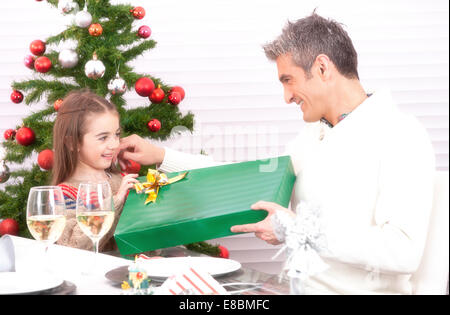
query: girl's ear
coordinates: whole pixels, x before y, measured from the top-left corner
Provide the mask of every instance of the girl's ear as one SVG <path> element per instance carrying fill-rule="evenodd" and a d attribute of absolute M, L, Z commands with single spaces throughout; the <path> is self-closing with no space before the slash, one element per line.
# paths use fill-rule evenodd
<path fill-rule="evenodd" d="M 65 142 L 68 149 L 72 152 L 74 151 L 74 147 L 73 142 L 71 138 L 66 136 L 65 138 Z M 79 147 L 78 145 L 77 148 Z M 79 148 L 78 151 L 79 153 Z"/>
<path fill-rule="evenodd" d="M 69 137 L 66 136 L 64 139 L 65 146 L 71 151 L 73 151 L 73 146 L 69 138 Z"/>

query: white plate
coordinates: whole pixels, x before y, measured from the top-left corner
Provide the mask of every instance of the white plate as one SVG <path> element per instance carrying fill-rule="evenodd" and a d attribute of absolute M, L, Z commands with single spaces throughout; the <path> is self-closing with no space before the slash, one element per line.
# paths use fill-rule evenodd
<path fill-rule="evenodd" d="M 59 286 L 63 283 L 63 279 L 58 279 L 50 274 L 42 272 L 33 273 L 29 272 L 0 272 L 0 295 L 5 294 L 27 294 L 34 293 L 47 290 L 52 289 Z"/>
<path fill-rule="evenodd" d="M 145 269 L 149 278 L 155 278 L 164 279 L 175 274 L 176 273 L 183 270 L 188 267 L 194 267 L 192 268 L 208 272 L 212 277 L 221 276 L 235 271 L 241 269 L 241 264 L 234 260 L 221 258 L 205 257 L 173 257 L 169 258 L 165 258 L 153 259 L 142 261 L 142 265 Z"/>

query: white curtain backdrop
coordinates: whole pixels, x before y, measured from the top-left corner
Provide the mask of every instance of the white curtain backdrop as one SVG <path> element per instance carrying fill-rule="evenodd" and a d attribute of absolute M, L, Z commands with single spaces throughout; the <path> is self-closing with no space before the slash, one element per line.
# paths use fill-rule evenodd
<path fill-rule="evenodd" d="M 157 47 L 136 60 L 133 64 L 139 72 L 145 72 L 160 78 L 168 84 L 184 86 L 186 98 L 179 106 L 183 112 L 191 111 L 195 114 L 196 132 L 169 140 L 164 144 L 188 152 L 199 153 L 201 149 L 219 161 L 243 161 L 281 154 L 287 144 L 302 128 L 302 114 L 297 105 L 284 103 L 282 87 L 278 80 L 275 64 L 266 61 L 261 45 L 276 38 L 287 20 L 294 20 L 308 15 L 317 7 L 317 13 L 343 23 L 353 41 L 359 56 L 359 70 L 361 81 L 368 92 L 388 87 L 402 110 L 416 116 L 427 129 L 436 153 L 437 169 L 448 170 L 449 160 L 449 4 L 447 0 L 382 0 L 378 1 L 286 0 L 197 0 L 185 1 L 167 0 L 155 1 L 133 0 L 115 0 L 114 3 L 129 3 L 146 8 L 146 17 L 135 24 L 151 26 L 151 37 L 158 42 Z M 44 1 L 16 0 L 0 2 L 0 122 L 1 142 L 4 130 L 21 125 L 21 119 L 37 109 L 49 106 L 43 102 L 29 106 L 15 103 L 10 102 L 11 82 L 37 76 L 23 65 L 23 59 L 29 52 L 28 48 L 31 40 L 47 38 L 65 29 L 70 18 L 63 16 Z M 270 259 L 278 248 L 266 245 L 251 235 L 239 235 L 219 241 L 232 249 L 232 257 L 249 266 L 274 273 L 279 271 L 281 258 L 273 263 Z M 132 88 L 125 96 L 130 107 L 149 105 L 149 101 L 137 95 Z M 14 170 L 18 165 L 9 165 Z"/>

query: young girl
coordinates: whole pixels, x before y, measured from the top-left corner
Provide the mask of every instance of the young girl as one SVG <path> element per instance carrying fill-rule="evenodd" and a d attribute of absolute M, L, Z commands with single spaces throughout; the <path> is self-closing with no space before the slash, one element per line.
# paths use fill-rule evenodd
<path fill-rule="evenodd" d="M 67 215 L 66 227 L 57 244 L 89 250 L 93 248 L 92 242 L 81 230 L 76 221 L 75 212 L 78 185 L 82 182 L 104 180 L 109 181 L 114 197 L 115 220 L 111 229 L 101 240 L 98 251 L 109 251 L 115 249 L 113 234 L 123 207 L 128 191 L 136 181 L 137 174 L 121 174 L 117 168 L 112 162 L 113 158 L 118 152 L 120 136 L 119 115 L 115 106 L 105 99 L 88 90 L 80 90 L 69 93 L 65 98 L 59 110 L 53 129 L 54 160 L 52 184 L 61 187 L 66 201 Z"/>

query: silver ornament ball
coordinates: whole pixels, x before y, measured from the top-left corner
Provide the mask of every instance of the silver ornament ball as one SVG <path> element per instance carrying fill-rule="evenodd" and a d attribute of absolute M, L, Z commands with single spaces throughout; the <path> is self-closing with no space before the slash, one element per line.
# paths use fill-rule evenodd
<path fill-rule="evenodd" d="M 126 92 L 127 86 L 125 80 L 124 80 L 117 75 L 116 76 L 116 77 L 109 82 L 108 85 L 108 89 L 112 95 L 120 95 Z"/>
<path fill-rule="evenodd" d="M 87 62 L 85 66 L 85 73 L 87 77 L 95 80 L 100 78 L 104 76 L 105 71 L 105 67 L 103 63 L 94 56 L 94 59 Z"/>
<path fill-rule="evenodd" d="M 59 0 L 58 3 L 58 9 L 64 14 L 74 14 L 78 12 L 79 10 L 79 4 L 71 0 Z"/>
<path fill-rule="evenodd" d="M 9 168 L 6 164 L 4 160 L 2 161 L 0 161 L 0 184 L 4 183 L 8 180 L 10 176 L 10 172 Z"/>
<path fill-rule="evenodd" d="M 72 68 L 76 66 L 78 62 L 78 56 L 76 52 L 74 50 L 70 49 L 63 49 L 59 54 L 58 60 L 59 60 L 60 65 L 64 68 Z"/>
<path fill-rule="evenodd" d="M 75 17 L 75 23 L 78 27 L 85 28 L 89 27 L 91 25 L 92 21 L 92 15 L 87 11 L 81 11 L 77 13 Z"/>

